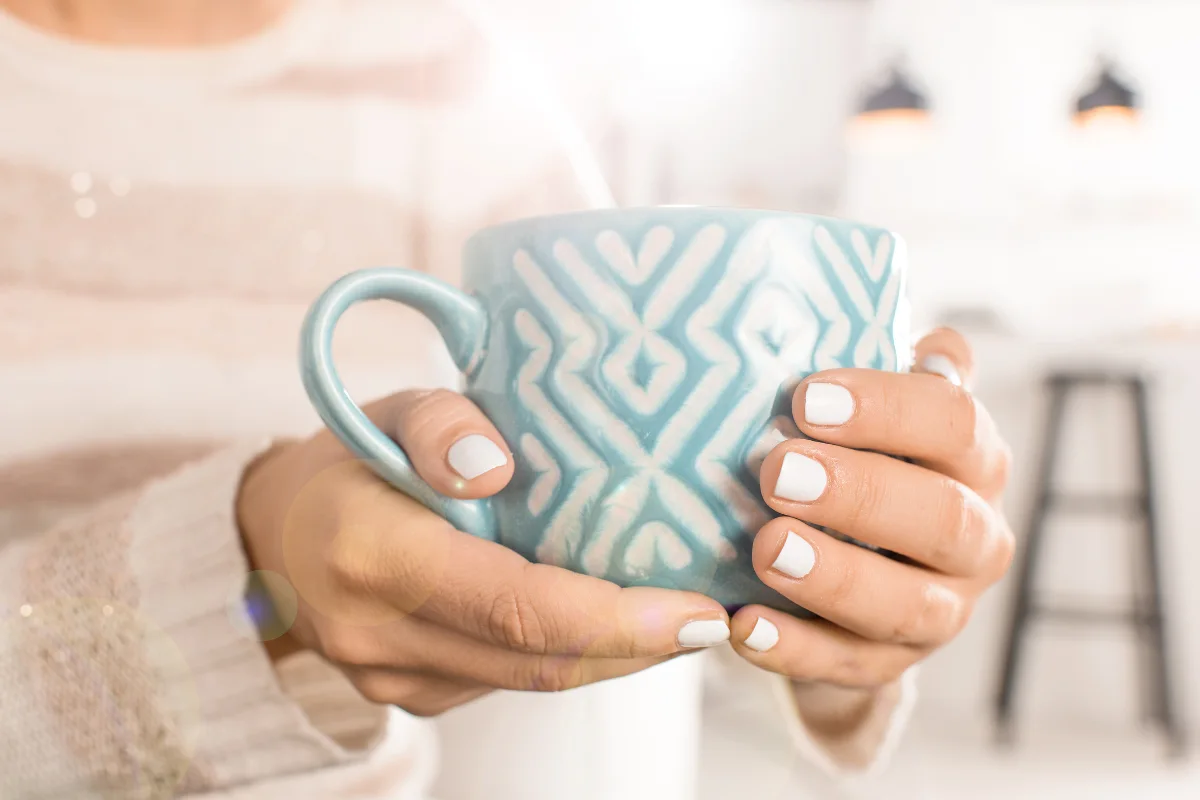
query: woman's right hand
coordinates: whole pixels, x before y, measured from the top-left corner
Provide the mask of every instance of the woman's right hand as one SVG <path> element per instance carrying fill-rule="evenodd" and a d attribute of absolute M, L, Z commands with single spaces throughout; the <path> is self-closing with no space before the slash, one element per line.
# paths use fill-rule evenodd
<path fill-rule="evenodd" d="M 720 605 L 704 595 L 651 588 L 627 588 L 552 566 L 533 564 L 503 546 L 464 533 L 382 481 L 326 431 L 306 441 L 282 445 L 248 468 L 237 503 L 238 520 L 252 568 L 281 574 L 295 590 L 297 616 L 286 638 L 297 647 L 313 649 L 341 669 L 366 698 L 423 715 L 438 714 L 497 688 L 553 692 L 637 672 L 687 650 L 720 643 L 728 637 L 728 616 Z M 484 498 L 501 490 L 513 476 L 513 457 L 497 431 L 470 401 L 448 391 L 402 393 L 364 408 L 373 421 L 402 445 L 422 477 L 438 492 L 456 498 Z M 279 604 L 287 605 L 286 592 L 275 592 Z"/>

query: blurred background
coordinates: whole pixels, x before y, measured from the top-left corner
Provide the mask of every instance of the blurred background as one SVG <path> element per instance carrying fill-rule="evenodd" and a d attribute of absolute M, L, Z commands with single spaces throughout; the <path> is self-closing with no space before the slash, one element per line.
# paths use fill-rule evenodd
<path fill-rule="evenodd" d="M 1051 441 L 1060 445 L 1052 492 L 1079 494 L 1086 502 L 1047 514 L 1029 591 L 1030 602 L 1076 609 L 1060 618 L 1031 618 L 1013 686 L 1011 747 L 996 744 L 995 709 L 1020 569 L 984 600 L 966 634 L 925 665 L 915 726 L 889 771 L 861 790 L 864 796 L 896 798 L 1073 797 L 1199 797 L 1200 769 L 1169 757 L 1162 725 L 1155 722 L 1155 631 L 1130 621 L 1156 617 L 1148 599 L 1161 590 L 1172 717 L 1177 728 L 1197 730 L 1200 722 L 1200 537 L 1193 505 L 1200 440 L 1200 272 L 1193 253 L 1200 209 L 1200 47 L 1200 3 L 1178 0 L 496 0 L 488 6 L 580 123 L 618 202 L 746 205 L 846 216 L 892 227 L 908 240 L 912 265 L 911 296 L 919 325 L 954 324 L 972 336 L 981 366 L 976 390 L 1006 431 L 1017 458 L 1008 510 L 1023 542 L 1044 481 L 1038 467 Z M 1143 510 L 1108 501 L 1143 493 L 1132 379 L 1147 375 L 1148 459 L 1163 571 L 1158 582 L 1147 578 Z M 730 761 L 729 784 L 706 788 L 712 797 L 737 795 L 738 774 L 753 768 L 776 776 L 785 797 L 790 757 L 749 742 L 710 741 L 707 757 Z M 1070 384 L 1061 426 L 1047 426 L 1047 378 L 1085 370 L 1119 382 Z"/>
<path fill-rule="evenodd" d="M 1200 762 L 1183 734 L 1200 731 L 1200 527 L 1193 504 L 1200 481 L 1200 256 L 1200 40 L 1200 0 L 458 0 L 504 49 L 496 97 L 535 98 L 570 143 L 595 201 L 629 205 L 714 203 L 838 215 L 892 228 L 908 241 L 914 319 L 920 329 L 946 323 L 962 329 L 976 348 L 978 375 L 974 388 L 1011 442 L 1015 458 L 1008 510 L 1022 546 L 1040 529 L 1036 556 L 983 599 L 965 633 L 923 665 L 914 722 L 886 772 L 819 796 L 923 800 L 1199 798 Z M 113 125 L 59 140 L 41 134 L 48 93 L 22 88 L 0 113 L 0 142 L 19 141 L 18 151 L 60 150 L 75 160 L 47 191 L 40 217 L 19 204 L 0 209 L 0 222 L 34 220 L 32 235 L 61 246 L 59 273 L 32 257 L 14 267 L 44 270 L 53 291 L 112 291 L 126 305 L 97 302 L 82 323 L 59 326 L 24 294 L 12 294 L 0 323 L 14 353 L 52 353 L 6 371 L 23 390 L 0 401 L 4 458 L 108 436 L 308 431 L 317 420 L 295 383 L 294 332 L 311 297 L 334 276 L 363 265 L 360 254 L 420 254 L 421 218 L 406 229 L 392 207 L 375 200 L 327 214 L 328 196 L 302 190 L 345 172 L 371 190 L 393 175 L 416 175 L 411 186 L 389 186 L 403 206 L 421 201 L 449 217 L 478 199 L 453 180 L 434 185 L 430 164 L 440 157 L 449 175 L 521 171 L 534 158 L 513 143 L 530 125 L 499 134 L 503 154 L 432 138 L 422 124 L 367 97 L 327 129 L 304 125 L 311 108 L 277 101 L 245 116 L 259 127 L 243 148 L 237 124 L 206 140 L 190 117 L 167 109 L 160 149 L 88 160 L 124 138 L 135 122 L 82 109 Z M 813 796 L 786 736 L 706 724 L 704 799 Z M 147 162 L 146 186 L 175 181 L 174 149 L 187 150 L 182 172 L 199 187 L 254 166 L 287 190 L 267 195 L 272 214 L 249 218 L 266 244 L 245 249 L 240 205 L 222 205 L 210 220 L 192 224 L 193 205 L 169 205 L 161 235 L 137 223 L 156 195 L 120 165 Z M 136 355 L 147 337 L 135 301 L 143 289 L 173 298 L 153 320 L 163 345 L 130 382 L 110 379 L 108 362 L 76 358 L 107 337 Z M 397 358 L 359 362 L 346 381 L 363 399 L 434 380 L 401 373 L 408 336 L 392 335 Z M 399 48 L 383 26 L 372 26 L 337 58 L 352 66 Z M 169 265 L 146 287 L 124 286 L 118 264 L 132 253 Z M 998 695 L 1013 641 L 1022 644 L 1012 675 L 1007 737 L 998 736 Z M 177 239 L 211 247 L 203 263 L 157 257 Z M 338 93 L 301 72 L 277 93 Z M 451 27 L 433 32 L 407 55 L 459 41 Z M 365 0 L 361 5 L 390 12 L 422 6 L 419 0 Z M 247 396 L 264 402 L 215 421 L 211 408 L 239 408 Z M 239 358 L 246 341 L 279 359 Z M 54 128 L 79 134 L 83 117 L 63 117 Z M 78 255 L 93 245 L 115 255 L 91 262 Z M 214 343 L 189 361 L 191 339 Z M 347 167 L 333 144 L 355 146 Z M 1151 542 L 1163 569 L 1148 570 Z M 214 326 L 209 296 L 224 303 Z M 448 248 L 425 259 L 455 261 Z"/>

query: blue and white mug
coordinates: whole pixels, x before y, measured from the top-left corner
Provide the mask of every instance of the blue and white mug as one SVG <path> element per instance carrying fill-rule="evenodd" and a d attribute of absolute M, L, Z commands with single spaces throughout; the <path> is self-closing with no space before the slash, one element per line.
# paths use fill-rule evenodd
<path fill-rule="evenodd" d="M 466 244 L 463 291 L 416 271 L 382 268 L 351 273 L 331 286 L 312 306 L 303 328 L 301 354 L 304 384 L 319 414 L 335 434 L 384 479 L 470 534 L 502 543 L 528 558 L 629 585 L 651 585 L 700 591 L 729 607 L 758 603 L 797 610 L 755 576 L 750 557 L 753 534 L 773 516 L 761 497 L 757 473 L 765 455 L 783 439 L 800 435 L 791 419 L 791 395 L 799 379 L 814 371 L 846 366 L 906 370 L 910 353 L 903 241 L 884 230 L 831 218 L 748 210 L 666 207 L 585 212 L 511 222 L 476 233 Z M 371 423 L 347 395 L 331 360 L 331 340 L 337 320 L 350 305 L 369 299 L 390 299 L 420 311 L 437 326 L 465 380 L 465 392 L 493 422 L 515 454 L 515 474 L 507 488 L 488 500 L 464 501 L 439 495 L 420 479 L 400 447 Z"/>

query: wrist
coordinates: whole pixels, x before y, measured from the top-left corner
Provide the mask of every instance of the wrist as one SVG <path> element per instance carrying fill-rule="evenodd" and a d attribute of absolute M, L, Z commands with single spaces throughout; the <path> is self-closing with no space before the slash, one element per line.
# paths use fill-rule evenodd
<path fill-rule="evenodd" d="M 277 601 L 268 585 L 282 578 L 269 572 L 263 572 L 264 567 L 259 559 L 256 544 L 264 526 L 270 528 L 270 514 L 263 511 L 261 499 L 264 494 L 255 490 L 257 481 L 282 453 L 291 447 L 292 441 L 281 440 L 275 442 L 244 467 L 235 503 L 235 516 L 243 551 L 249 565 L 250 573 L 243 594 L 245 608 L 255 627 L 258 637 L 271 661 L 275 663 L 292 654 L 305 649 L 291 634 L 288 629 L 295 616 L 295 602 L 290 603 L 291 615 L 286 625 L 282 620 Z"/>
<path fill-rule="evenodd" d="M 275 462 L 279 456 L 293 445 L 292 440 L 278 440 L 252 460 L 244 467 L 235 500 L 235 517 L 242 545 L 252 571 L 260 569 L 254 545 L 258 528 L 262 526 L 264 517 L 261 500 L 262 493 L 255 490 L 259 479 L 269 466 Z"/>
<path fill-rule="evenodd" d="M 802 681 L 793 681 L 794 696 L 797 708 L 807 727 L 828 737 L 835 738 L 858 729 L 879 705 L 879 701 L 893 686 L 870 687 L 845 687 L 832 684 Z"/>
<path fill-rule="evenodd" d="M 288 633 L 274 639 L 263 642 L 263 646 L 272 663 L 277 663 L 287 657 L 301 651 L 307 649 Z"/>

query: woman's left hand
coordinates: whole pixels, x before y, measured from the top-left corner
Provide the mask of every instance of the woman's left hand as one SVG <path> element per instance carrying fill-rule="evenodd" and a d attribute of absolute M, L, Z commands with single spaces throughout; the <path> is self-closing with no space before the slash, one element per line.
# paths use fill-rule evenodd
<path fill-rule="evenodd" d="M 762 464 L 761 488 L 768 505 L 782 515 L 759 530 L 753 548 L 754 569 L 766 584 L 822 619 L 804 620 L 758 605 L 743 608 L 732 618 L 732 644 L 740 655 L 755 664 L 797 680 L 866 688 L 885 686 L 962 631 L 980 594 L 1004 575 L 1014 554 L 1013 535 L 999 507 L 1011 457 L 987 412 L 962 385 L 972 371 L 972 356 L 966 342 L 953 331 L 939 329 L 917 344 L 915 373 L 893 373 L 861 369 L 839 369 L 811 375 L 797 389 L 793 403 L 794 419 L 806 437 L 781 443 Z M 822 526 L 908 558 L 907 563 L 837 539 L 812 526 Z"/>

